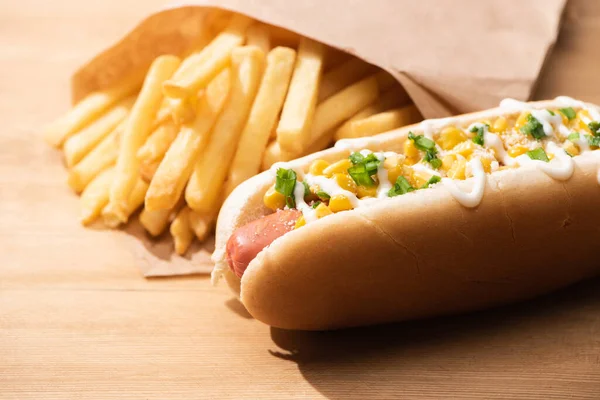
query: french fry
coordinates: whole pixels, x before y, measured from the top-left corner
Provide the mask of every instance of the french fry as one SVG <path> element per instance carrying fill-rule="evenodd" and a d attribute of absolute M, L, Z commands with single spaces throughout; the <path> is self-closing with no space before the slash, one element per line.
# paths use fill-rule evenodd
<path fill-rule="evenodd" d="M 317 107 L 313 124 L 310 140 L 310 145 L 318 142 L 320 138 L 333 129 L 368 105 L 376 100 L 379 92 L 376 76 L 370 76 L 346 88 L 325 100 Z"/>
<path fill-rule="evenodd" d="M 124 207 L 122 206 L 115 207 L 114 203 L 109 202 L 102 211 L 103 223 L 110 228 L 116 228 L 121 224 L 125 224 L 133 213 L 143 204 L 145 195 L 148 188 L 148 184 L 140 178 L 138 177 L 127 201 Z"/>
<path fill-rule="evenodd" d="M 102 210 L 108 203 L 109 192 L 110 186 L 114 177 L 114 167 L 105 170 L 95 177 L 92 181 L 81 194 L 80 203 L 81 207 L 80 214 L 80 222 L 84 225 L 88 225 L 98 218 Z"/>
<path fill-rule="evenodd" d="M 336 67 L 324 74 L 319 91 L 317 103 L 318 104 L 348 86 L 360 80 L 376 71 L 376 67 L 357 58 L 351 58 L 351 59 Z"/>
<path fill-rule="evenodd" d="M 373 115 L 369 117 L 351 122 L 348 128 L 342 131 L 340 130 L 336 131 L 336 140 L 344 138 L 356 138 L 374 135 L 392 130 L 397 128 L 415 123 L 423 119 L 415 105 L 410 105 L 402 108 L 398 108 Z"/>
<path fill-rule="evenodd" d="M 170 78 L 180 63 L 179 57 L 164 55 L 156 58 L 152 64 L 144 82 L 143 86 L 128 118 L 122 137 L 116 165 L 116 175 L 110 193 L 110 202 L 115 209 L 122 208 L 124 212 L 139 173 L 140 163 L 136 154 L 149 135 L 157 112 L 161 104 L 162 98 L 161 86 L 163 82 Z"/>
<path fill-rule="evenodd" d="M 133 96 L 121 102 L 89 125 L 66 140 L 63 147 L 64 155 L 67 167 L 71 168 L 76 164 L 96 146 L 126 118 L 135 99 Z"/>
<path fill-rule="evenodd" d="M 190 225 L 189 215 L 191 211 L 190 207 L 184 206 L 177 214 L 170 227 L 170 232 L 173 238 L 175 250 L 177 254 L 182 255 L 186 252 L 192 242 L 194 237 L 194 233 Z"/>
<path fill-rule="evenodd" d="M 77 193 L 82 192 L 86 187 L 99 173 L 113 165 L 116 162 L 121 134 L 125 124 L 123 122 L 95 148 L 89 153 L 75 166 L 69 172 L 67 184 Z"/>
<path fill-rule="evenodd" d="M 211 43 L 199 52 L 192 55 L 187 58 L 182 68 L 177 71 L 173 79 L 166 81 L 162 87 L 166 96 L 172 98 L 186 98 L 191 96 L 198 92 L 198 90 L 206 86 L 211 80 L 229 64 L 232 50 L 243 43 L 245 39 L 245 33 L 247 29 L 252 22 L 250 18 L 240 15 L 234 15 L 225 30 L 220 33 Z"/>
<path fill-rule="evenodd" d="M 167 121 L 155 129 L 148 138 L 144 144 L 138 151 L 136 155 L 140 163 L 140 173 L 143 179 L 149 182 L 152 178 L 161 161 L 177 135 L 179 130 L 177 126 L 171 121 Z"/>
<path fill-rule="evenodd" d="M 196 100 L 197 100 L 196 96 L 189 96 L 191 97 L 180 99 L 168 99 L 170 106 L 172 120 L 177 124 L 183 124 L 192 121 L 195 117 Z"/>
<path fill-rule="evenodd" d="M 188 217 L 189 219 L 190 226 L 196 237 L 199 241 L 203 242 L 212 231 L 214 227 L 216 219 L 216 213 L 213 212 L 209 213 L 199 213 L 191 209 Z"/>
<path fill-rule="evenodd" d="M 46 141 L 54 147 L 60 148 L 66 139 L 89 124 L 93 121 L 109 108 L 126 97 L 133 94 L 140 88 L 143 81 L 143 75 L 140 73 L 135 73 L 113 87 L 99 91 L 90 94 L 78 103 L 66 114 L 45 128 L 44 134 Z"/>
<path fill-rule="evenodd" d="M 281 149 L 277 141 L 273 141 L 268 144 L 263 155 L 261 166 L 261 170 L 266 170 L 270 168 L 274 164 L 278 162 L 288 161 L 294 159 L 295 157 L 293 153 L 286 152 Z"/>
<path fill-rule="evenodd" d="M 246 121 L 261 80 L 264 64 L 265 54 L 259 49 L 252 46 L 235 48 L 232 53 L 231 90 L 223 110 L 214 126 L 208 145 L 196 165 L 187 187 L 185 197 L 189 206 L 196 211 L 207 212 L 212 209 L 217 200 L 227 174 L 229 166 L 234 155 L 240 135 Z"/>
<path fill-rule="evenodd" d="M 246 33 L 247 38 L 246 45 L 259 47 L 267 55 L 271 49 L 269 30 L 267 26 L 260 23 L 256 23 L 251 25 L 248 29 Z"/>
<path fill-rule="evenodd" d="M 169 223 L 170 218 L 173 212 L 172 209 L 163 210 L 149 211 L 145 208 L 140 212 L 139 219 L 141 224 L 145 229 L 148 233 L 154 237 L 161 235 L 165 230 Z"/>
<path fill-rule="evenodd" d="M 286 47 L 278 47 L 270 51 L 267 57 L 267 64 L 262 80 L 245 126 L 242 132 L 238 146 L 229 171 L 226 188 L 227 195 L 239 184 L 259 172 L 262 159 L 270 134 L 275 127 L 277 117 L 281 111 L 292 73 L 296 54 L 294 50 Z"/>
<path fill-rule="evenodd" d="M 154 120 L 153 129 L 157 129 L 161 125 L 166 122 L 172 120 L 172 108 L 168 98 L 163 98 L 161 105 Z"/>
<path fill-rule="evenodd" d="M 228 69 L 221 72 L 208 86 L 204 95 L 200 97 L 197 117 L 193 124 L 184 125 L 166 153 L 151 182 L 145 200 L 145 207 L 150 211 L 173 208 L 180 197 L 193 170 L 196 161 L 200 153 L 205 147 L 208 141 L 210 132 L 228 97 L 230 88 L 230 71 Z"/>
<path fill-rule="evenodd" d="M 310 136 L 310 130 L 318 94 L 325 49 L 323 45 L 306 38 L 301 38 L 294 70 L 277 129 L 277 141 L 282 149 L 289 152 L 300 153 L 307 147 Z"/>

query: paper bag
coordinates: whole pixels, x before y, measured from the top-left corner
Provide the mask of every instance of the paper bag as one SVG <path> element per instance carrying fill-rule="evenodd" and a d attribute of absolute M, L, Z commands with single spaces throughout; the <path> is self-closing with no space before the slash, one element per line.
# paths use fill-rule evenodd
<path fill-rule="evenodd" d="M 386 70 L 398 79 L 426 118 L 441 117 L 494 107 L 504 98 L 529 99 L 541 69 L 555 41 L 566 0 L 489 0 L 483 1 L 461 0 L 448 1 L 438 0 L 373 0 L 361 2 L 350 2 L 346 0 L 306 0 L 298 1 L 276 0 L 249 1 L 245 0 L 203 0 L 169 7 L 148 17 L 120 41 L 83 66 L 72 78 L 72 97 L 75 102 L 91 91 L 108 86 L 128 74 L 145 67 L 159 54 L 180 54 L 190 47 L 207 26 L 215 23 L 229 10 L 245 14 L 263 22 L 295 32 L 348 52 Z M 140 264 L 146 276 L 204 272 L 206 263 L 199 267 L 169 269 L 168 262 L 158 266 L 138 248 Z"/>

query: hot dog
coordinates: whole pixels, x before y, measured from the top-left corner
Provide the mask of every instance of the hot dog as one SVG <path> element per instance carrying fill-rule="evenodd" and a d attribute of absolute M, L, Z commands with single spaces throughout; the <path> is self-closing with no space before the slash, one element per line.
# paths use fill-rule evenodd
<path fill-rule="evenodd" d="M 331 329 L 469 311 L 529 298 L 599 273 L 596 246 L 600 216 L 600 173 L 600 113 L 598 106 L 563 97 L 550 101 L 525 103 L 505 99 L 499 108 L 440 120 L 431 120 L 371 138 L 338 141 L 337 147 L 277 166 L 247 181 L 232 193 L 223 206 L 217 225 L 214 279 L 224 276 L 233 288 L 239 288 L 241 301 L 255 318 L 274 326 L 291 329 Z"/>

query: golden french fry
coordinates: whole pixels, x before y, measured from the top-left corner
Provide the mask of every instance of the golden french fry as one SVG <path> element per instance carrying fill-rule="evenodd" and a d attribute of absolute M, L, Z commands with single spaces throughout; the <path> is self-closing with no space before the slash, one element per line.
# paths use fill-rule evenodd
<path fill-rule="evenodd" d="M 232 50 L 243 43 L 245 39 L 245 33 L 247 29 L 252 22 L 250 18 L 240 15 L 234 15 L 225 30 L 220 33 L 209 45 L 199 52 L 192 55 L 186 59 L 184 65 L 180 68 L 172 79 L 164 83 L 163 89 L 166 96 L 172 98 L 186 98 L 191 96 L 198 92 L 198 90 L 206 86 L 211 80 L 229 64 Z"/>
<path fill-rule="evenodd" d="M 123 121 L 114 131 L 110 134 L 95 148 L 89 153 L 74 167 L 69 171 L 68 184 L 76 193 L 82 192 L 85 188 L 99 173 L 113 165 L 116 162 L 121 134 L 125 124 Z"/>
<path fill-rule="evenodd" d="M 140 174 L 143 179 L 148 182 L 150 181 L 168 149 L 177 136 L 179 129 L 177 125 L 171 121 L 167 121 L 155 129 L 150 135 L 144 144 L 138 151 L 136 155 L 140 163 Z"/>
<path fill-rule="evenodd" d="M 190 225 L 189 215 L 191 210 L 188 206 L 184 206 L 177 214 L 170 227 L 170 232 L 173 238 L 175 250 L 177 254 L 182 255 L 186 252 L 192 242 L 194 237 L 194 233 Z"/>
<path fill-rule="evenodd" d="M 199 213 L 191 209 L 188 217 L 189 219 L 190 226 L 196 237 L 200 241 L 204 241 L 213 229 L 216 221 L 216 213 L 213 212 L 209 213 Z"/>
<path fill-rule="evenodd" d="M 404 107 L 395 109 L 376 114 L 369 117 L 351 122 L 348 128 L 344 130 L 340 130 L 336 131 L 336 140 L 344 138 L 354 138 L 370 136 L 389 131 L 397 128 L 415 123 L 422 120 L 422 116 L 414 105 Z"/>
<path fill-rule="evenodd" d="M 217 200 L 227 174 L 228 168 L 234 155 L 240 135 L 247 118 L 261 80 L 265 56 L 261 49 L 251 46 L 237 48 L 232 52 L 231 89 L 223 110 L 214 126 L 208 145 L 196 165 L 187 187 L 185 197 L 188 204 L 194 210 L 204 212 L 210 211 Z"/>
<path fill-rule="evenodd" d="M 331 146 L 334 142 L 334 138 L 335 130 L 331 130 L 322 136 L 318 140 L 311 144 L 309 148 L 305 152 L 302 156 L 314 153 L 325 149 Z"/>
<path fill-rule="evenodd" d="M 278 141 L 273 141 L 269 143 L 264 152 L 261 164 L 261 170 L 266 170 L 270 168 L 274 164 L 277 162 L 289 161 L 295 158 L 294 154 L 281 150 Z"/>
<path fill-rule="evenodd" d="M 157 129 L 161 125 L 169 121 L 172 121 L 172 109 L 171 104 L 168 98 L 163 98 L 161 105 L 155 117 L 153 125 L 153 129 Z"/>
<path fill-rule="evenodd" d="M 73 134 L 86 126 L 98 117 L 106 110 L 124 98 L 136 92 L 140 87 L 143 81 L 143 75 L 137 72 L 124 80 L 113 87 L 103 90 L 91 93 L 77 104 L 65 115 L 46 127 L 44 134 L 46 141 L 50 144 L 56 147 L 61 147 L 65 140 Z"/>
<path fill-rule="evenodd" d="M 306 38 L 301 38 L 294 70 L 277 129 L 277 141 L 282 149 L 289 152 L 300 153 L 307 147 L 310 136 L 310 128 L 312 121 L 318 93 L 325 50 L 323 45 Z"/>
<path fill-rule="evenodd" d="M 310 141 L 311 145 L 317 142 L 322 137 L 369 104 L 376 100 L 379 93 L 376 76 L 370 76 L 346 88 L 325 100 L 317 107 L 313 124 Z"/>
<path fill-rule="evenodd" d="M 270 41 L 269 28 L 265 25 L 261 23 L 253 23 L 248 29 L 246 33 L 247 38 L 246 45 L 259 47 L 266 55 L 271 49 L 271 45 Z"/>
<path fill-rule="evenodd" d="M 318 95 L 317 104 L 321 102 L 348 86 L 375 72 L 377 68 L 374 66 L 358 58 L 353 58 L 327 72 L 323 76 Z"/>
<path fill-rule="evenodd" d="M 115 209 L 121 208 L 125 209 L 139 173 L 140 163 L 136 155 L 139 149 L 147 139 L 163 97 L 161 87 L 163 82 L 171 76 L 180 64 L 179 58 L 171 55 L 164 55 L 156 58 L 152 64 L 139 95 L 128 118 L 121 140 L 116 166 L 116 175 L 110 193 L 110 202 Z"/>
<path fill-rule="evenodd" d="M 127 201 L 124 207 L 122 206 L 115 207 L 114 203 L 109 202 L 102 211 L 103 223 L 110 228 L 115 228 L 122 224 L 126 224 L 131 214 L 133 214 L 143 203 L 145 194 L 148 188 L 148 184 L 140 178 L 138 177 Z"/>
<path fill-rule="evenodd" d="M 141 224 L 149 234 L 155 237 L 163 233 L 169 223 L 170 218 L 173 212 L 173 209 L 161 210 L 149 211 L 144 208 L 141 212 L 139 216 L 139 220 Z"/>
<path fill-rule="evenodd" d="M 396 107 L 407 104 L 410 100 L 406 92 L 397 90 L 394 88 L 388 90 L 384 93 L 374 102 L 364 108 L 341 125 L 337 130 L 335 136 L 338 138 L 348 137 L 352 134 L 349 132 L 352 122 L 370 117 L 370 116 L 384 112 Z"/>
<path fill-rule="evenodd" d="M 121 102 L 89 125 L 66 140 L 63 147 L 64 155 L 66 163 L 69 168 L 76 164 L 120 124 L 127 116 L 132 105 L 136 97 L 131 97 Z"/>
<path fill-rule="evenodd" d="M 210 132 L 228 97 L 230 86 L 230 72 L 228 69 L 221 72 L 208 86 L 204 94 L 199 100 L 197 116 L 193 124 L 184 125 L 166 153 L 151 181 L 149 189 L 146 195 L 145 206 L 149 211 L 172 208 L 180 197 L 196 163 L 197 158 L 208 142 Z"/>
<path fill-rule="evenodd" d="M 177 124 L 183 124 L 192 121 L 195 117 L 195 112 L 197 96 L 192 96 L 191 97 L 180 99 L 168 99 L 170 106 L 172 120 Z"/>
<path fill-rule="evenodd" d="M 114 177 L 114 167 L 105 170 L 93 179 L 81 194 L 80 203 L 81 207 L 80 214 L 80 222 L 84 225 L 88 225 L 98 218 L 102 210 L 108 203 L 109 192 L 110 186 Z"/>
<path fill-rule="evenodd" d="M 259 172 L 261 162 L 269 137 L 275 126 L 277 117 L 281 111 L 292 73 L 296 54 L 294 50 L 286 47 L 278 47 L 270 51 L 267 57 L 267 63 L 262 80 L 245 126 L 242 132 L 238 146 L 230 168 L 225 192 L 228 194 L 239 184 Z"/>

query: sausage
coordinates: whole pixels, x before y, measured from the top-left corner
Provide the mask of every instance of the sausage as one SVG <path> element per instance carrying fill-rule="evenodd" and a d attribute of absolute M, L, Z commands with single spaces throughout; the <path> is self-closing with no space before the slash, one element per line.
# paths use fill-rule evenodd
<path fill-rule="evenodd" d="M 294 229 L 297 220 L 302 214 L 300 211 L 293 209 L 287 210 L 279 210 L 275 213 L 271 214 L 249 223 L 235 230 L 227 243 L 226 251 L 228 264 L 231 270 L 239 277 L 241 277 L 249 264 L 256 256 L 261 251 L 272 243 L 276 239 L 288 232 Z"/>

